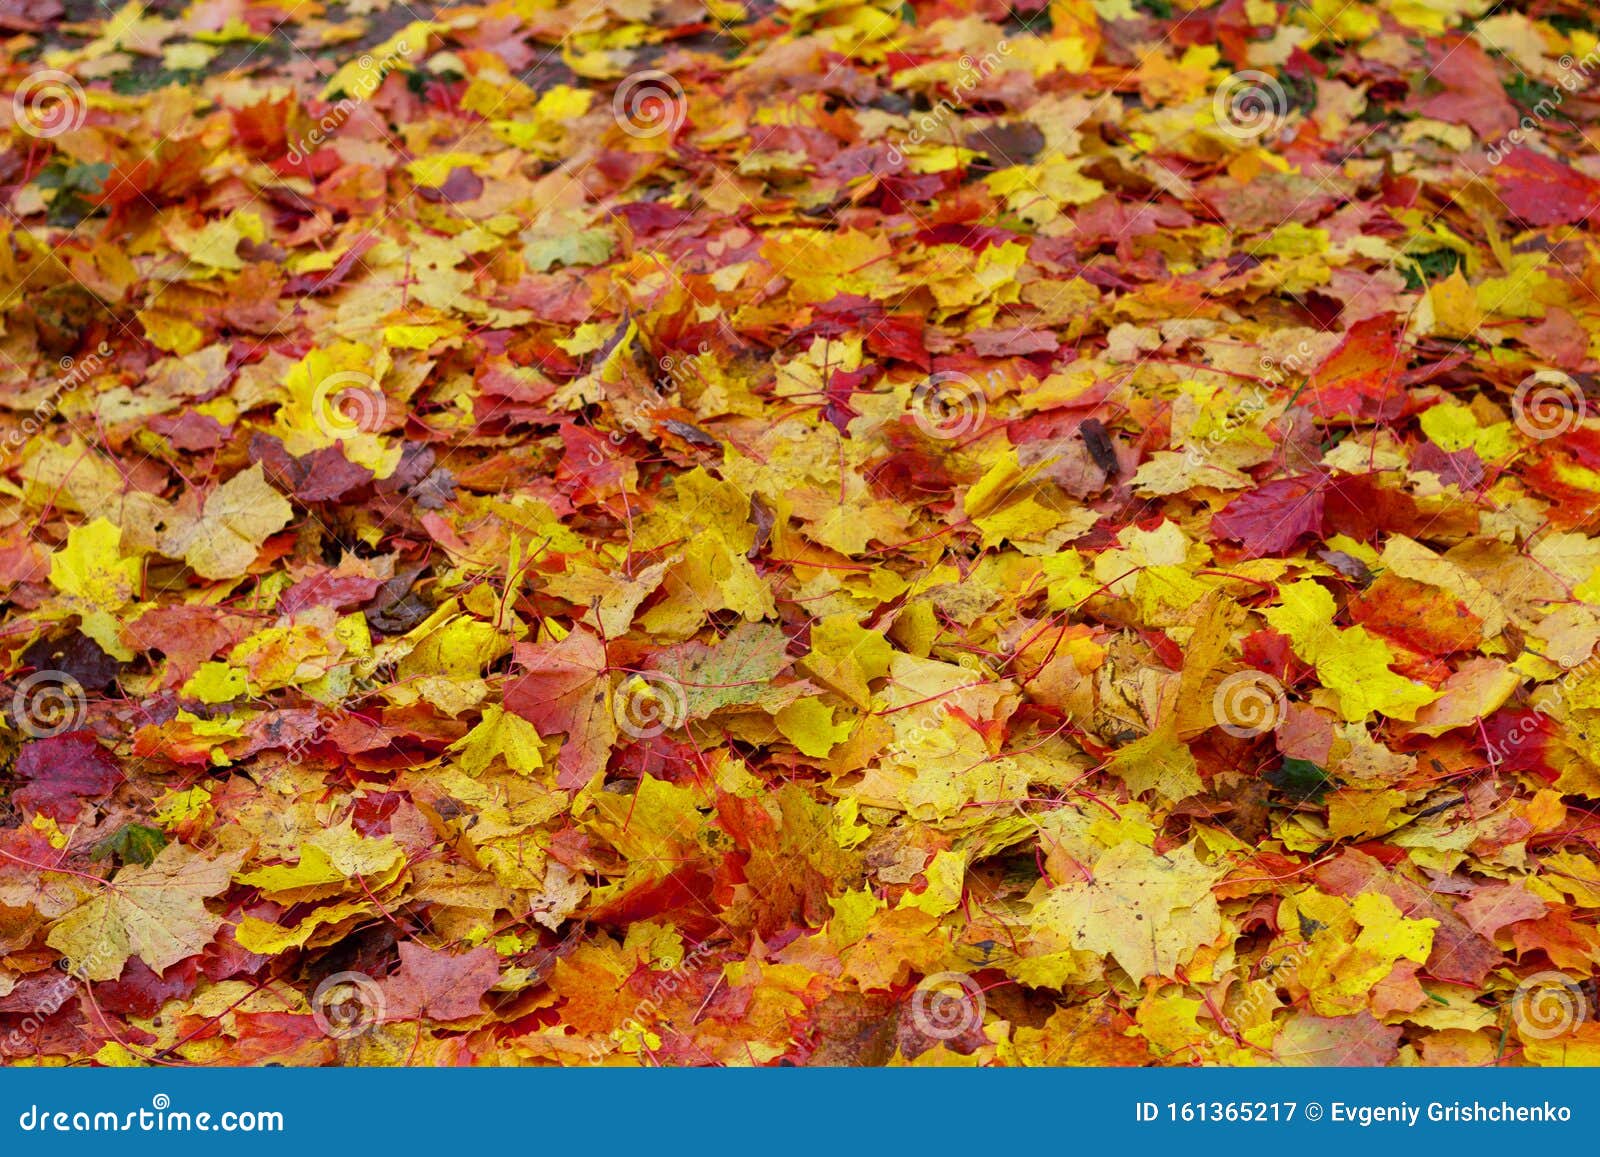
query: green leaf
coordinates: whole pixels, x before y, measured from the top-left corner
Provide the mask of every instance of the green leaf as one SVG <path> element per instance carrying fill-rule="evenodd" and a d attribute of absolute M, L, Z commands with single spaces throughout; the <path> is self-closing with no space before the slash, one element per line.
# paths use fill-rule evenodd
<path fill-rule="evenodd" d="M 1266 773 L 1264 779 L 1295 802 L 1321 802 L 1323 794 L 1331 787 L 1326 771 L 1311 761 L 1286 756 L 1280 767 Z"/>
<path fill-rule="evenodd" d="M 93 860 L 103 860 L 114 855 L 120 863 L 148 866 L 168 843 L 166 835 L 158 829 L 137 823 L 129 823 L 99 842 L 93 849 L 92 856 Z"/>

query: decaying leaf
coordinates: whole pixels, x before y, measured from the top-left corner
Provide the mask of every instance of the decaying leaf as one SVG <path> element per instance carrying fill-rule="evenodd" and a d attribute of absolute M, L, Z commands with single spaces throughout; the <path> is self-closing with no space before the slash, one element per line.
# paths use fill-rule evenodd
<path fill-rule="evenodd" d="M 1590 85 L 1600 32 L 1592 4 L 1401 0 L 1051 0 L 1020 5 L 844 0 L 389 5 L 2 5 L 0 291 L 0 1054 L 27 1065 L 1519 1065 L 1599 1062 L 1600 768 L 1600 174 Z M 39 999 L 64 962 L 73 999 Z"/>

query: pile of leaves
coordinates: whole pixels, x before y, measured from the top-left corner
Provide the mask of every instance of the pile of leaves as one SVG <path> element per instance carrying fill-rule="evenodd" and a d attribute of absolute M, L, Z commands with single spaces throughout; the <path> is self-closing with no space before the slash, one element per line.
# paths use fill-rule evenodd
<path fill-rule="evenodd" d="M 1600 331 L 1600 160 L 1591 147 L 1600 34 L 1581 0 L 1237 0 L 1189 6 L 1164 0 L 514 0 L 460 7 L 214 0 L 98 8 L 72 0 L 4 0 L 0 65 L 10 108 L 0 155 L 0 740 L 0 1055 L 15 1065 L 1600 1064 L 1594 981 L 1600 969 L 1600 423 L 1588 411 Z"/>

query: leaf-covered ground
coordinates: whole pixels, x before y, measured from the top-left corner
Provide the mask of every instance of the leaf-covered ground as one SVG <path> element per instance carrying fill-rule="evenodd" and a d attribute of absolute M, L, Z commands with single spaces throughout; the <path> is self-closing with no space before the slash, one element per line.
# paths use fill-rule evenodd
<path fill-rule="evenodd" d="M 102 8 L 72 0 L 0 2 L 6 134 L 0 158 L 0 638 L 5 723 L 0 834 L 0 1055 L 15 1064 L 1146 1065 L 1599 1063 L 1600 881 L 1600 422 L 1588 413 L 1600 343 L 1600 160 L 1591 145 L 1600 42 L 1588 3 L 1439 0 L 929 2 L 888 0 L 521 0 L 458 8 L 214 0 Z"/>

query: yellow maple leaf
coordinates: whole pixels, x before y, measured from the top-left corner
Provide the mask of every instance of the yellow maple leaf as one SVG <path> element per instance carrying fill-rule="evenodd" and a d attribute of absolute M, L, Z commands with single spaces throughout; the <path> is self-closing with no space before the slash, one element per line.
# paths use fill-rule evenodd
<path fill-rule="evenodd" d="M 207 496 L 201 509 L 190 513 L 180 508 L 159 541 L 162 554 L 182 558 L 202 577 L 214 579 L 234 578 L 243 575 L 254 561 L 264 540 L 287 525 L 294 514 L 288 501 L 266 482 L 262 466 L 258 463 L 236 475 Z"/>
<path fill-rule="evenodd" d="M 1210 889 L 1223 873 L 1199 862 L 1190 844 L 1162 856 L 1141 844 L 1126 842 L 1113 847 L 1094 862 L 1090 880 L 1077 880 L 1048 891 L 1029 917 L 1037 941 L 1059 950 L 1069 947 L 1109 955 L 1136 981 L 1154 975 L 1169 975 L 1222 932 L 1221 912 Z"/>
<path fill-rule="evenodd" d="M 50 582 L 64 597 L 64 604 L 80 616 L 82 632 L 109 654 L 123 661 L 131 661 L 135 654 L 120 640 L 119 633 L 123 616 L 118 614 L 132 601 L 141 581 L 142 560 L 121 552 L 122 531 L 104 517 L 69 531 L 67 543 L 50 557 Z"/>
<path fill-rule="evenodd" d="M 348 460 L 371 470 L 380 479 L 391 475 L 400 461 L 401 448 L 388 446 L 379 433 L 388 423 L 390 402 L 381 385 L 390 366 L 390 355 L 384 347 L 375 351 L 361 343 L 340 341 L 324 349 L 314 349 L 289 369 L 282 382 L 287 398 L 272 429 L 291 454 L 302 455 L 339 444 Z"/>
<path fill-rule="evenodd" d="M 887 675 L 894 650 L 882 634 L 862 628 L 848 613 L 828 616 L 813 626 L 811 633 L 811 651 L 802 663 L 803 668 L 818 680 L 864 709 L 870 706 L 871 696 L 868 681 Z"/>
<path fill-rule="evenodd" d="M 485 707 L 482 719 L 470 732 L 448 748 L 460 766 L 471 775 L 480 775 L 498 757 L 514 771 L 528 775 L 543 765 L 540 736 L 532 723 L 495 705 Z"/>
<path fill-rule="evenodd" d="M 136 954 L 157 973 L 204 950 L 224 921 L 206 908 L 204 901 L 227 890 L 232 872 L 242 856 L 203 857 L 182 843 L 168 844 L 148 866 L 126 865 L 95 895 L 60 918 L 48 934 L 47 943 L 68 958 L 73 973 L 93 982 L 119 978 L 129 957 Z"/>
<path fill-rule="evenodd" d="M 1313 580 L 1303 580 L 1280 587 L 1281 606 L 1263 612 L 1271 627 L 1288 637 L 1297 656 L 1314 665 L 1323 686 L 1337 693 L 1341 715 L 1347 720 L 1358 723 L 1376 712 L 1401 720 L 1414 720 L 1418 709 L 1439 698 L 1439 694 L 1392 671 L 1388 665 L 1396 658 L 1386 643 L 1360 626 L 1343 630 L 1333 623 L 1336 607 L 1331 593 Z"/>

